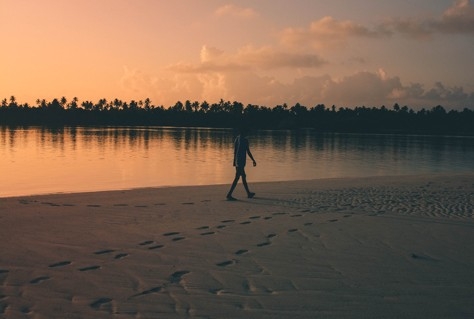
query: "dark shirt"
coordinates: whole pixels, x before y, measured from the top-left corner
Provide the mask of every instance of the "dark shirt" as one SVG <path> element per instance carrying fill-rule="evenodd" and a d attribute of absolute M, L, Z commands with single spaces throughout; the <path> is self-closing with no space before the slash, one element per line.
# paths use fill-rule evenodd
<path fill-rule="evenodd" d="M 240 167 L 244 167 L 246 164 L 246 157 L 249 146 L 248 140 L 244 137 L 239 135 L 235 140 L 234 145 L 234 166 Z"/>

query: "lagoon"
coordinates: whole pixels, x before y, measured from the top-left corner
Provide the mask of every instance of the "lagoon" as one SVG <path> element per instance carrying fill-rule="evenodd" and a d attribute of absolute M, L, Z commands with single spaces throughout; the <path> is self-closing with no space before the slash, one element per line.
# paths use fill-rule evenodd
<path fill-rule="evenodd" d="M 66 193 L 153 187 L 196 185 L 230 184 L 235 173 L 232 164 L 234 131 L 229 129 L 155 127 L 68 127 L 60 128 L 30 127 L 22 128 L 0 127 L 0 170 L 2 178 L 0 185 L 0 197 L 18 196 L 51 193 Z M 251 131 L 249 138 L 251 150 L 258 163 L 257 167 L 247 167 L 248 182 L 279 181 L 349 177 L 390 176 L 424 174 L 472 172 L 474 168 L 474 137 L 399 135 L 318 133 L 312 130 L 298 130 L 266 131 Z"/>

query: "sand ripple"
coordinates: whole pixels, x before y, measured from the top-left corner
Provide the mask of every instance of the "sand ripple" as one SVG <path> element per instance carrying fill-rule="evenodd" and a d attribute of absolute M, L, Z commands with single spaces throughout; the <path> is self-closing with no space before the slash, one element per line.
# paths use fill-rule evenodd
<path fill-rule="evenodd" d="M 289 201 L 281 202 L 279 204 L 298 207 L 305 207 L 314 212 L 339 212 L 355 214 L 362 213 L 375 215 L 386 214 L 392 214 L 421 217 L 443 218 L 465 220 L 472 220 L 474 213 L 474 185 L 469 181 L 456 181 L 456 187 L 453 187 L 452 182 L 446 181 L 436 181 L 424 184 L 384 186 L 383 185 L 362 187 L 341 188 L 318 191 L 306 191 L 300 192 L 299 196 Z"/>

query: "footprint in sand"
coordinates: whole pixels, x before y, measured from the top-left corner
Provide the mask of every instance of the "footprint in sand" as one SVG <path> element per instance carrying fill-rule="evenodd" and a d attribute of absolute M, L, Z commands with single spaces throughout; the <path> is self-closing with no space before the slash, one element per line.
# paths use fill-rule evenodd
<path fill-rule="evenodd" d="M 232 219 L 228 219 L 230 220 L 226 220 L 220 221 L 223 223 L 232 223 L 236 221 Z"/>
<path fill-rule="evenodd" d="M 216 288 L 212 289 L 213 288 L 209 289 L 209 291 L 211 294 L 218 295 L 222 294 L 224 291 L 224 290 L 220 288 Z"/>
<path fill-rule="evenodd" d="M 272 233 L 268 235 L 267 236 L 268 239 L 278 236 L 276 234 Z"/>
<path fill-rule="evenodd" d="M 169 237 L 167 236 L 172 236 L 180 234 L 179 232 L 166 232 L 168 233 L 164 233 L 163 236 Z"/>
<path fill-rule="evenodd" d="M 21 308 L 20 306 L 20 311 L 22 314 L 29 315 L 31 313 L 31 309 L 27 306 L 22 306 Z"/>
<path fill-rule="evenodd" d="M 9 305 L 6 303 L 0 303 L 0 314 L 4 314 Z M 0 300 L 1 300 L 5 297 L 1 296 L 0 295 Z"/>
<path fill-rule="evenodd" d="M 144 291 L 134 295 L 128 298 L 129 299 L 135 298 L 138 297 L 160 292 L 162 289 L 162 287 L 158 286 L 160 287 L 155 287 Z"/>
<path fill-rule="evenodd" d="M 242 249 L 235 252 L 236 255 L 240 255 L 244 254 L 248 252 L 248 250 L 244 249 Z"/>
<path fill-rule="evenodd" d="M 185 275 L 191 272 L 185 270 L 181 271 L 177 271 L 172 274 L 169 278 L 169 281 L 172 283 L 179 283 L 184 275 Z"/>
<path fill-rule="evenodd" d="M 202 236 L 212 235 L 216 233 L 212 231 L 208 232 L 206 232 L 199 234 Z"/>
<path fill-rule="evenodd" d="M 309 226 L 313 224 L 312 222 L 308 222 L 303 225 L 305 226 Z"/>
<path fill-rule="evenodd" d="M 222 229 L 228 226 L 224 225 L 220 225 L 216 227 L 219 229 Z"/>
<path fill-rule="evenodd" d="M 175 237 L 177 238 L 173 238 L 172 241 L 180 241 L 185 239 L 185 237 Z"/>
<path fill-rule="evenodd" d="M 101 255 L 111 253 L 115 251 L 115 250 L 110 249 L 106 249 L 104 250 L 100 250 L 93 253 L 96 255 Z"/>
<path fill-rule="evenodd" d="M 295 214 L 293 215 L 289 216 L 291 217 L 301 217 L 304 215 L 300 214 Z"/>
<path fill-rule="evenodd" d="M 264 220 L 269 220 L 273 218 L 270 216 L 266 216 L 268 217 L 264 217 Z"/>
<path fill-rule="evenodd" d="M 259 219 L 262 217 L 260 216 L 252 216 L 250 217 L 248 218 L 253 220 L 255 219 Z"/>
<path fill-rule="evenodd" d="M 257 243 L 257 247 L 262 247 L 267 246 L 271 244 L 270 242 L 263 242 L 258 244 Z"/>
<path fill-rule="evenodd" d="M 127 204 L 115 204 L 112 206 L 121 207 L 125 207 L 129 205 Z"/>
<path fill-rule="evenodd" d="M 137 208 L 146 208 L 149 206 L 145 205 L 137 205 L 133 207 Z"/>
<path fill-rule="evenodd" d="M 228 261 L 225 261 L 221 262 L 215 264 L 220 267 L 225 267 L 236 263 L 235 262 L 234 260 L 226 260 Z"/>
<path fill-rule="evenodd" d="M 96 208 L 101 207 L 101 205 L 95 204 L 90 204 L 86 206 L 88 207 L 92 207 Z"/>
<path fill-rule="evenodd" d="M 207 226 L 202 226 L 195 229 L 199 230 L 203 230 L 208 229 L 211 227 Z"/>
<path fill-rule="evenodd" d="M 66 266 L 71 264 L 71 262 L 69 261 L 63 261 L 59 262 L 52 264 L 47 267 L 51 268 L 54 268 Z"/>
<path fill-rule="evenodd" d="M 331 222 L 336 222 L 339 220 L 337 219 L 332 219 L 327 221 L 333 223 Z"/>
<path fill-rule="evenodd" d="M 411 257 L 414 259 L 433 262 L 437 262 L 440 261 L 434 258 L 429 256 L 423 255 L 412 253 Z"/>
<path fill-rule="evenodd" d="M 159 244 L 161 245 L 157 245 L 151 246 L 147 249 L 152 250 L 159 249 L 165 246 L 163 245 Z"/>
<path fill-rule="evenodd" d="M 240 223 L 242 225 L 247 225 L 251 223 L 250 221 L 245 221 Z"/>
<path fill-rule="evenodd" d="M 0 275 L 3 274 L 7 273 L 10 271 L 6 269 L 0 269 Z"/>
<path fill-rule="evenodd" d="M 114 258 L 115 259 L 121 259 L 126 257 L 129 255 L 126 253 L 119 253 L 121 254 L 117 254 Z"/>
<path fill-rule="evenodd" d="M 194 202 L 185 202 L 183 203 L 181 204 L 183 205 L 194 205 Z"/>
<path fill-rule="evenodd" d="M 154 241 L 148 240 L 149 241 L 145 241 L 138 244 L 141 246 L 144 246 L 149 245 L 153 243 L 154 243 Z"/>
<path fill-rule="evenodd" d="M 37 278 L 36 278 L 30 281 L 30 284 L 38 284 L 42 282 L 50 279 L 50 277 L 46 276 L 42 276 Z"/>
<path fill-rule="evenodd" d="M 105 304 L 109 303 L 113 300 L 110 298 L 101 298 L 97 300 L 90 304 L 90 307 L 94 309 L 95 310 L 100 310 L 101 306 Z"/>
<path fill-rule="evenodd" d="M 288 231 L 289 233 L 293 232 L 297 232 L 299 230 L 297 229 L 289 229 Z"/>
<path fill-rule="evenodd" d="M 41 204 L 46 205 L 52 206 L 55 207 L 62 206 L 60 205 L 55 203 L 49 202 L 41 202 Z"/>
<path fill-rule="evenodd" d="M 80 268 L 79 271 L 84 272 L 88 271 L 97 270 L 101 268 L 100 266 L 96 265 L 92 266 L 91 266 Z"/>

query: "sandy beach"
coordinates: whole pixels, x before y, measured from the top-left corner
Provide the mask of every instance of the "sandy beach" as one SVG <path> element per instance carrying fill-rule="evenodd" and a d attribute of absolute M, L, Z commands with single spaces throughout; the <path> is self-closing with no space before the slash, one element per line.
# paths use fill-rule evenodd
<path fill-rule="evenodd" d="M 249 184 L 257 194 L 253 199 L 245 198 L 242 185 L 238 185 L 234 194 L 239 200 L 231 203 L 224 199 L 229 185 L 142 189 L 122 191 L 0 198 L 0 318 L 12 319 L 21 318 L 49 319 L 54 318 L 474 318 L 474 174 L 336 179 Z"/>

